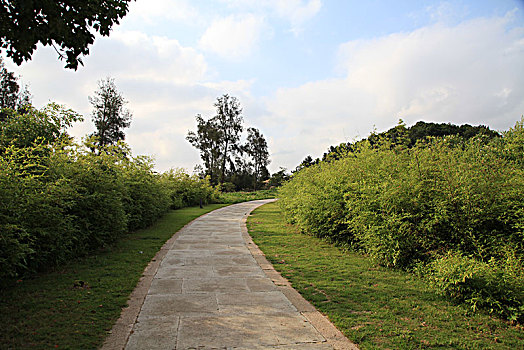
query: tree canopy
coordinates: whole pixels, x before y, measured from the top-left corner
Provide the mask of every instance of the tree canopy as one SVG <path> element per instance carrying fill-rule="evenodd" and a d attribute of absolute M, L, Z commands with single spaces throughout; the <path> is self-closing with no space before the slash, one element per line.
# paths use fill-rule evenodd
<path fill-rule="evenodd" d="M 123 129 L 130 126 L 132 116 L 131 112 L 124 107 L 127 102 L 117 88 L 113 78 L 108 78 L 99 81 L 99 89 L 95 92 L 95 96 L 88 98 L 93 107 L 92 119 L 97 129 L 91 136 L 97 137 L 96 144 L 101 148 L 115 144 L 119 141 L 125 139 L 125 135 Z"/>
<path fill-rule="evenodd" d="M 217 183 L 219 161 L 221 154 L 219 145 L 221 141 L 221 134 L 215 118 L 205 121 L 199 113 L 196 117 L 197 125 L 197 132 L 189 131 L 186 139 L 196 148 L 200 151 L 201 158 L 204 163 L 206 175 L 209 175 L 213 183 Z"/>
<path fill-rule="evenodd" d="M 80 56 L 89 54 L 89 45 L 93 44 L 96 31 L 103 36 L 108 36 L 113 25 L 118 23 L 127 13 L 129 4 L 132 0 L 44 0 L 34 1 L 30 0 L 6 1 L 2 0 L 0 8 L 0 51 L 6 51 L 8 56 L 18 65 L 31 58 L 39 43 L 45 46 L 53 46 L 61 59 L 66 59 L 66 68 L 77 69 L 79 63 L 83 64 Z"/>
<path fill-rule="evenodd" d="M 233 154 L 241 151 L 239 144 L 240 134 L 243 130 L 243 126 L 242 109 L 237 98 L 226 94 L 218 98 L 214 105 L 216 108 L 217 113 L 215 117 L 220 137 L 221 158 L 220 162 L 220 175 L 219 182 L 222 183 L 225 181 L 226 169 L 226 165 L 233 163 Z"/>
<path fill-rule="evenodd" d="M 266 166 L 270 163 L 267 143 L 264 137 L 258 129 L 250 127 L 246 130 L 248 131 L 247 142 L 244 148 L 245 152 L 252 158 L 253 168 L 254 186 L 254 190 L 256 190 L 258 180 L 263 174 L 264 170 L 267 172 Z"/>
<path fill-rule="evenodd" d="M 232 183 L 237 190 L 255 187 L 263 179 L 270 177 L 266 167 L 269 163 L 269 156 L 265 139 L 258 129 L 248 127 L 248 134 L 246 144 L 241 144 L 241 137 L 243 129 L 242 109 L 237 98 L 224 94 L 215 101 L 216 115 L 206 120 L 200 114 L 196 115 L 197 131 L 189 131 L 186 138 L 194 147 L 198 149 L 205 168 L 202 174 L 210 176 L 211 183 L 223 185 L 228 182 Z"/>
<path fill-rule="evenodd" d="M 31 104 L 31 96 L 28 90 L 24 85 L 21 89 L 19 82 L 19 78 L 12 72 L 8 71 L 0 56 L 0 109 L 4 109 L 9 108 L 9 109 L 18 110 L 27 105 Z M 7 112 L 0 112 L 0 121 L 4 119 Z"/>

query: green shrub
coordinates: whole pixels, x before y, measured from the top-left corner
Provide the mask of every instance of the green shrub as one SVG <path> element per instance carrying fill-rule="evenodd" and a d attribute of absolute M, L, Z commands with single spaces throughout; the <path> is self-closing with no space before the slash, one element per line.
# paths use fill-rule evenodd
<path fill-rule="evenodd" d="M 124 199 L 124 205 L 127 216 L 128 222 L 127 230 L 134 230 L 147 227 L 152 224 L 168 210 L 171 204 L 170 195 L 165 185 L 161 180 L 161 176 L 153 172 L 153 163 L 149 158 L 143 157 L 139 157 L 130 161 L 126 161 L 122 167 L 123 179 L 126 190 L 126 196 Z"/>
<path fill-rule="evenodd" d="M 354 159 L 348 158 L 336 163 L 322 163 L 305 168 L 294 176 L 292 180 L 284 184 L 279 190 L 279 204 L 288 220 L 307 232 L 318 237 L 328 238 L 332 240 L 349 244 L 355 243 L 353 235 L 345 221 L 345 208 L 344 195 L 353 185 L 352 181 L 347 181 L 354 175 Z"/>
<path fill-rule="evenodd" d="M 524 175 L 522 170 L 497 155 L 496 145 L 481 138 L 472 139 L 466 142 L 456 136 L 445 139 L 430 139 L 410 149 L 385 143 L 379 147 L 370 147 L 365 143 L 360 144 L 358 149 L 346 158 L 318 164 L 301 170 L 279 190 L 280 204 L 288 220 L 311 234 L 360 247 L 380 264 L 404 268 L 420 260 L 427 260 L 432 252 L 453 249 L 457 249 L 485 260 L 498 255 L 501 242 L 523 247 L 523 228 Z"/>
<path fill-rule="evenodd" d="M 201 200 L 203 204 L 214 202 L 218 194 L 216 190 L 210 185 L 209 178 L 201 179 L 194 175 L 189 175 L 182 169 L 170 169 L 170 170 L 162 174 L 161 179 L 163 185 L 166 189 L 171 199 L 171 208 L 176 209 L 189 206 L 195 206 L 200 204 Z"/>
<path fill-rule="evenodd" d="M 492 314 L 506 318 L 510 320 L 520 322 L 524 321 L 524 268 L 519 260 L 515 257 L 514 253 L 509 253 L 504 261 L 498 262 L 493 258 L 487 262 L 483 262 L 456 252 L 449 252 L 443 256 L 429 263 L 423 271 L 431 289 L 442 295 L 470 305 L 473 311 L 480 309 L 485 310 Z"/>
<path fill-rule="evenodd" d="M 234 192 L 236 188 L 235 184 L 231 182 L 223 182 L 225 183 L 218 184 L 217 187 L 218 191 L 227 193 L 228 192 Z"/>
<path fill-rule="evenodd" d="M 210 202 L 215 199 L 216 193 L 207 180 L 202 180 L 179 171 L 156 175 L 152 162 L 148 157 L 132 157 L 129 148 L 122 143 L 98 151 L 88 139 L 83 145 L 73 144 L 64 129 L 79 116 L 56 105 L 52 105 L 43 111 L 30 110 L 26 115 L 6 111 L 6 118 L 0 126 L 0 282 L 16 277 L 52 267 L 110 244 L 128 231 L 149 226 L 171 207 L 176 208 Z"/>
<path fill-rule="evenodd" d="M 516 261 L 524 261 L 524 169 L 521 162 L 524 157 L 522 145 L 522 122 L 502 137 L 491 139 L 483 135 L 466 140 L 460 137 L 428 138 L 409 148 L 399 139 L 394 143 L 386 139 L 375 138 L 374 143 L 360 142 L 345 157 L 324 161 L 298 171 L 279 191 L 279 203 L 287 220 L 296 225 L 304 232 L 350 246 L 366 253 L 376 262 L 385 266 L 408 269 L 420 263 L 431 263 L 432 259 L 448 251 L 456 251 L 484 264 L 503 261 L 507 245 L 514 248 Z M 496 297 L 495 301 L 501 303 L 499 314 L 514 315 L 507 310 L 520 307 L 510 300 Z M 486 295 L 479 294 L 479 307 L 495 308 L 487 300 L 497 294 L 487 287 Z M 487 279 L 499 281 L 482 270 Z"/>

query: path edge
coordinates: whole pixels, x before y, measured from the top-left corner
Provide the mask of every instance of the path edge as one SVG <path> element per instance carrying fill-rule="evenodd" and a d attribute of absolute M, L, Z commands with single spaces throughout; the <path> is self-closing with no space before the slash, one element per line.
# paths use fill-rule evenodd
<path fill-rule="evenodd" d="M 135 288 L 132 292 L 127 302 L 127 306 L 123 308 L 119 317 L 106 337 L 100 350 L 120 350 L 124 349 L 131 334 L 141 309 L 152 283 L 154 277 L 162 261 L 180 235 L 195 221 L 217 210 L 227 207 L 225 206 L 204 214 L 192 220 L 185 225 L 171 236 L 164 244 L 148 264 L 144 270 Z"/>
<path fill-rule="evenodd" d="M 358 346 L 345 337 L 341 331 L 336 328 L 326 316 L 322 314 L 297 291 L 292 286 L 290 282 L 279 273 L 267 259 L 265 255 L 254 242 L 247 229 L 247 219 L 254 210 L 265 204 L 271 203 L 276 201 L 276 199 L 265 202 L 249 210 L 242 219 L 241 224 L 242 235 L 248 248 L 255 259 L 266 275 L 297 309 L 313 326 L 326 340 L 328 344 L 332 345 L 337 350 L 359 350 Z"/>

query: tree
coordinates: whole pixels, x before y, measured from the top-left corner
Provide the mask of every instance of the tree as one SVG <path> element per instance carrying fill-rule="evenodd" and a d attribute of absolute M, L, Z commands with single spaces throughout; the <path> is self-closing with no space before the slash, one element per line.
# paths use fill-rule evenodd
<path fill-rule="evenodd" d="M 1 58 L 0 59 L 0 109 L 9 108 L 14 110 L 18 110 L 30 104 L 31 104 L 31 95 L 25 86 L 21 90 L 18 82 L 19 78 L 13 72 L 9 72 L 5 66 Z M 6 113 L 1 113 L 0 120 L 4 119 Z"/>
<path fill-rule="evenodd" d="M 271 175 L 270 179 L 269 180 L 269 186 L 272 187 L 277 187 L 281 186 L 284 182 L 288 181 L 291 177 L 287 172 L 287 168 L 280 167 L 279 171 Z"/>
<path fill-rule="evenodd" d="M 221 159 L 219 183 L 223 183 L 225 178 L 227 164 L 234 165 L 233 155 L 237 152 L 242 152 L 239 144 L 240 136 L 243 130 L 242 108 L 241 108 L 237 98 L 224 94 L 223 96 L 218 98 L 214 105 L 218 114 L 214 117 L 220 133 L 220 139 Z"/>
<path fill-rule="evenodd" d="M 56 103 L 50 103 L 40 111 L 28 105 L 22 112 L 12 109 L 4 109 L 4 118 L 0 123 L 0 158 L 6 149 L 12 146 L 18 149 L 29 149 L 37 144 L 42 145 L 46 145 L 57 144 L 63 142 L 67 142 L 70 138 L 66 130 L 76 122 L 83 121 L 82 116 L 74 111 Z"/>
<path fill-rule="evenodd" d="M 200 155 L 205 167 L 205 175 L 210 175 L 211 183 L 216 184 L 218 183 L 219 163 L 221 153 L 220 152 L 221 133 L 215 119 L 213 118 L 207 121 L 203 119 L 199 113 L 196 117 L 197 123 L 197 132 L 189 131 L 186 139 L 196 148 L 200 150 Z"/>
<path fill-rule="evenodd" d="M 107 146 L 116 144 L 120 140 L 125 140 L 125 135 L 122 129 L 130 126 L 132 116 L 131 112 L 123 107 L 127 102 L 119 91 L 118 91 L 113 78 L 108 78 L 99 81 L 99 88 L 95 93 L 95 97 L 89 97 L 89 101 L 92 105 L 94 109 L 92 113 L 92 119 L 97 129 L 91 136 L 97 137 L 96 143 L 99 148 L 103 148 Z"/>
<path fill-rule="evenodd" d="M 118 23 L 127 13 L 130 0 L 90 0 L 78 1 L 72 0 L 10 1 L 1 1 L 0 12 L 0 51 L 6 50 L 8 56 L 18 65 L 25 61 L 30 59 L 38 44 L 53 46 L 61 59 L 66 58 L 66 68 L 76 69 L 82 62 L 79 56 L 89 54 L 89 46 L 94 42 L 95 35 L 92 31 L 97 32 L 103 36 L 108 36 L 113 25 Z"/>
<path fill-rule="evenodd" d="M 267 143 L 264 137 L 258 129 L 251 127 L 247 129 L 248 134 L 247 138 L 247 142 L 244 148 L 245 152 L 252 158 L 253 171 L 254 183 L 254 190 L 256 191 L 258 181 L 260 180 L 265 169 L 267 174 L 266 166 L 270 163 L 268 150 Z"/>
<path fill-rule="evenodd" d="M 242 110 L 237 99 L 226 94 L 218 98 L 214 105 L 216 108 L 216 115 L 207 121 L 202 118 L 200 114 L 196 115 L 197 125 L 197 133 L 189 131 L 186 139 L 195 147 L 199 149 L 201 158 L 204 162 L 206 169 L 206 173 L 211 176 L 211 182 L 215 184 L 224 182 L 227 174 L 227 168 L 235 170 L 235 156 L 243 151 L 239 143 L 243 125 Z"/>
<path fill-rule="evenodd" d="M 186 138 L 192 145 L 200 151 L 200 156 L 204 163 L 205 169 L 203 175 L 210 175 L 212 185 L 222 185 L 226 182 L 233 183 L 237 190 L 248 189 L 252 186 L 256 189 L 260 180 L 270 177 L 266 167 L 269 163 L 269 154 L 266 140 L 257 128 L 248 128 L 247 141 L 243 146 L 240 141 L 243 129 L 242 107 L 236 98 L 225 94 L 218 98 L 214 105 L 216 109 L 216 115 L 208 120 L 204 119 L 199 113 L 196 117 L 197 125 L 197 132 L 189 131 Z"/>

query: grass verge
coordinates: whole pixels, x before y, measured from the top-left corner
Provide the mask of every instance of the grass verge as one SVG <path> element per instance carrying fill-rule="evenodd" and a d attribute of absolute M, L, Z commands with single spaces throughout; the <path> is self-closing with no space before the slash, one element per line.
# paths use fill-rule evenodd
<path fill-rule="evenodd" d="M 438 296 L 428 289 L 422 280 L 411 274 L 375 266 L 364 256 L 351 252 L 344 252 L 331 244 L 311 236 L 301 234 L 293 227 L 285 223 L 277 203 L 271 203 L 256 209 L 248 220 L 248 229 L 255 242 L 279 272 L 290 281 L 295 288 L 321 312 L 326 315 L 347 337 L 364 349 L 524 349 L 524 332 L 521 326 L 516 327 L 505 321 L 480 313 L 472 314 L 468 308 L 455 304 Z"/>
<path fill-rule="evenodd" d="M 94 349 L 100 347 L 109 331 L 116 320 L 147 265 L 164 243 L 177 231 L 190 221 L 210 211 L 225 206 L 224 204 L 213 204 L 201 209 L 193 207 L 171 211 L 150 228 L 131 233 L 105 251 L 101 251 L 91 256 L 77 260 L 52 272 L 39 275 L 29 280 L 19 281 L 15 284 L 0 291 L 0 322 L 2 329 L 0 333 L 0 349 L 48 349 L 52 348 L 67 349 Z"/>

